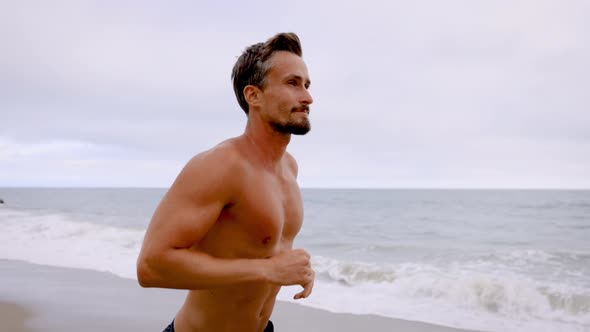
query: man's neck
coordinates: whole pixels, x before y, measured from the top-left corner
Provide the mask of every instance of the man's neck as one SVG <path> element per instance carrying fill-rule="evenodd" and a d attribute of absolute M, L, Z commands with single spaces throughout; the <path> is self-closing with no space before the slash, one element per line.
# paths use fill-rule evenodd
<path fill-rule="evenodd" d="M 267 123 L 264 122 L 260 119 L 253 119 L 249 118 L 245 131 L 243 135 L 249 143 L 254 147 L 258 157 L 263 163 L 271 168 L 276 168 L 284 156 L 287 146 L 290 142 L 291 134 L 279 133 Z"/>

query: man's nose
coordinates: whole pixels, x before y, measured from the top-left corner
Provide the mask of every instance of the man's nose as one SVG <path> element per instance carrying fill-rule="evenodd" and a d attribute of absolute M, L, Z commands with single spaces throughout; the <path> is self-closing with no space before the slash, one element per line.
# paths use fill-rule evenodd
<path fill-rule="evenodd" d="M 305 105 L 309 105 L 313 103 L 313 99 L 309 91 L 306 88 L 306 91 L 305 89 L 301 98 L 300 103 Z"/>

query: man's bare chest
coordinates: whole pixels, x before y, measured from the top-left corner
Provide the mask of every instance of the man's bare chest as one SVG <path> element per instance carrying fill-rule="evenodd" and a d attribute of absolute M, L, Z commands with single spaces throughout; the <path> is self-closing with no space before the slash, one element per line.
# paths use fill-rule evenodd
<path fill-rule="evenodd" d="M 288 181 L 282 182 L 265 179 L 257 181 L 249 181 L 235 201 L 235 202 L 223 209 L 215 225 L 205 239 L 205 244 L 215 239 L 216 244 L 209 244 L 220 250 L 220 243 L 224 243 L 222 247 L 225 254 L 234 257 L 248 257 L 252 258 L 269 257 L 286 248 L 290 248 L 295 237 L 301 228 L 303 221 L 303 205 L 301 193 L 295 181 Z"/>

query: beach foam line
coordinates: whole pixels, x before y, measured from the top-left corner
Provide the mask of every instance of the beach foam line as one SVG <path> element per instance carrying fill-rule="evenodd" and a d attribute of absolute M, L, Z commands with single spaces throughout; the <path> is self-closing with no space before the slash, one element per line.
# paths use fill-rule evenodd
<path fill-rule="evenodd" d="M 110 272 L 122 277 L 134 279 L 136 260 L 146 231 L 141 230 L 104 225 L 72 220 L 67 216 L 58 213 L 38 214 L 26 211 L 10 210 L 2 209 L 0 213 L 0 258 L 18 260 L 39 264 Z"/>

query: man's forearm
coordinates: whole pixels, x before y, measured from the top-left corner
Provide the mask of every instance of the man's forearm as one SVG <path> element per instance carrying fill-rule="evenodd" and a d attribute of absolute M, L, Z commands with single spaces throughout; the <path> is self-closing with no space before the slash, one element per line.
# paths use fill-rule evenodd
<path fill-rule="evenodd" d="M 138 280 L 141 286 L 180 289 L 203 289 L 214 288 L 249 282 L 269 282 L 269 259 L 235 259 L 217 258 L 201 252 L 187 249 L 169 249 L 168 251 L 154 258 L 141 258 L 138 262 Z"/>

